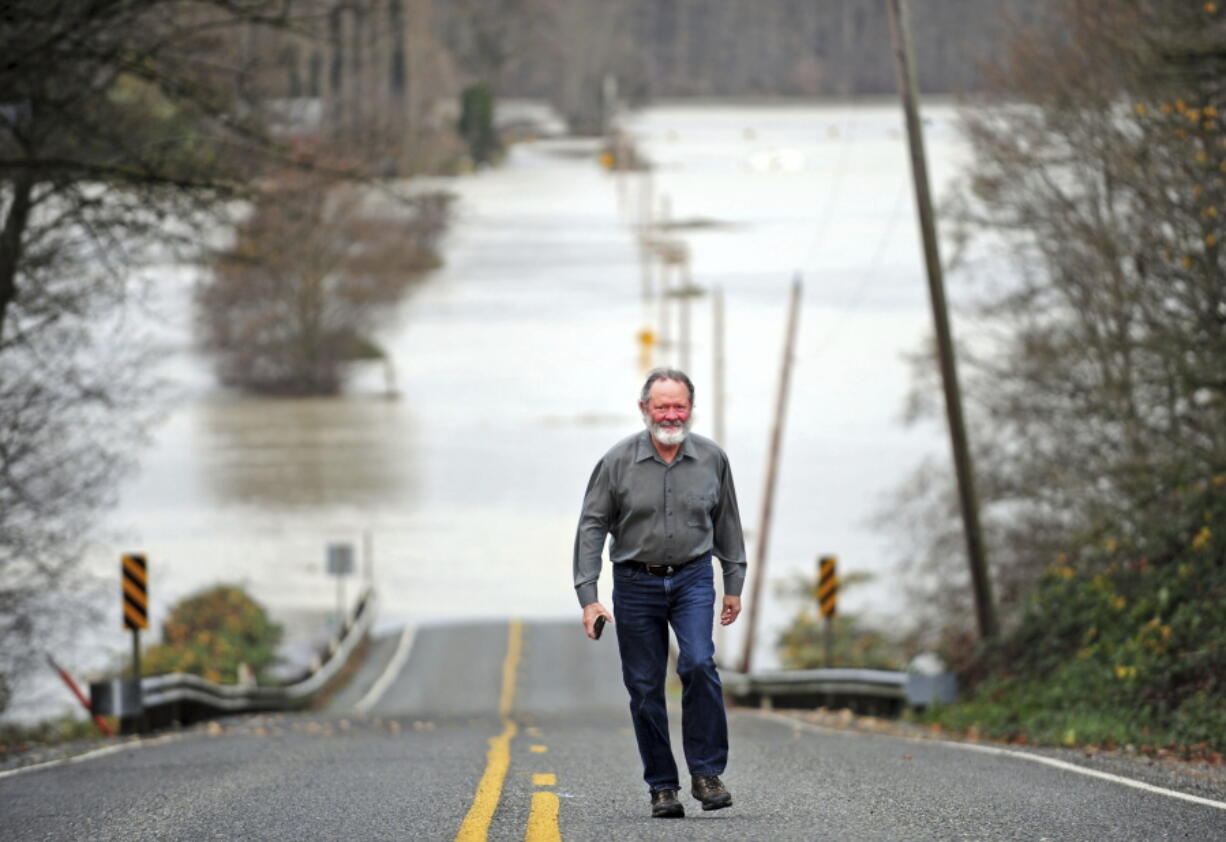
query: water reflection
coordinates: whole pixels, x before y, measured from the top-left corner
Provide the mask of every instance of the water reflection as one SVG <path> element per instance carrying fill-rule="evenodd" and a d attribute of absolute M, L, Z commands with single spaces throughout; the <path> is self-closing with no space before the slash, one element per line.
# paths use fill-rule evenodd
<path fill-rule="evenodd" d="M 414 419 L 404 402 L 370 395 L 343 400 L 324 398 L 294 399 L 215 398 L 204 401 L 192 412 L 197 428 L 196 446 L 207 492 L 215 506 L 238 504 L 263 508 L 329 506 L 382 506 L 392 501 L 407 501 L 414 497 L 417 486 L 411 449 L 404 445 L 413 437 Z"/>

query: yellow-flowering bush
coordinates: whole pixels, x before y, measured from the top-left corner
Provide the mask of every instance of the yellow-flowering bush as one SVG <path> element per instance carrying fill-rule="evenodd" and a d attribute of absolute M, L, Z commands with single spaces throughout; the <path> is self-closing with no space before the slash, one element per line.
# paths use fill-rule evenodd
<path fill-rule="evenodd" d="M 163 641 L 146 651 L 143 661 L 143 671 L 147 674 L 178 672 L 193 674 L 218 683 L 236 683 L 239 664 L 248 664 L 258 681 L 265 670 L 276 662 L 276 650 L 282 636 L 282 628 L 270 620 L 262 606 L 254 600 L 238 585 L 218 585 L 187 597 L 174 606 L 163 626 Z"/>
<path fill-rule="evenodd" d="M 1150 521 L 1139 511 L 1135 538 L 1120 542 L 1106 557 L 1099 542 L 1054 564 L 1038 585 L 1018 626 L 1006 635 L 991 654 L 992 669 L 969 701 L 933 715 L 946 726 L 1001 737 L 1024 735 L 1029 741 L 1175 747 L 1190 756 L 1219 757 L 1226 749 L 1226 543 L 1214 540 L 1214 533 L 1226 529 L 1226 489 L 1212 479 L 1178 489 L 1163 502 L 1164 522 Z M 1075 567 L 1085 572 L 1066 576 Z"/>

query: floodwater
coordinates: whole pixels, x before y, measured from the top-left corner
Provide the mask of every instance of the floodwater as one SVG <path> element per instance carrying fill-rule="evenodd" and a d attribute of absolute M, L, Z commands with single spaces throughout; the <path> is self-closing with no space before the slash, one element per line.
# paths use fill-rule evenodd
<path fill-rule="evenodd" d="M 327 611 L 338 596 L 324 565 L 327 544 L 349 541 L 381 594 L 381 625 L 466 617 L 580 617 L 569 574 L 574 529 L 583 487 L 596 460 L 614 441 L 641 428 L 635 402 L 643 373 L 637 334 L 645 326 L 660 330 L 658 307 L 644 305 L 637 226 L 645 182 L 603 172 L 591 142 L 555 138 L 514 147 L 504 167 L 442 182 L 458 197 L 453 227 L 444 244 L 444 261 L 387 317 L 379 339 L 393 358 L 400 398 L 385 398 L 382 368 L 359 368 L 342 398 L 299 400 L 245 397 L 218 388 L 190 333 L 190 272 L 168 270 L 158 279 L 166 373 L 179 394 L 108 523 L 113 540 L 88 561 L 100 577 L 116 577 L 120 552 L 139 550 L 149 556 L 153 629 L 176 599 L 214 582 L 242 582 L 277 615 Z M 726 437 L 753 564 L 790 282 L 798 272 L 805 285 L 766 573 L 771 582 L 813 572 L 818 554 L 837 553 L 843 572 L 877 573 L 877 580 L 845 594 L 839 610 L 906 620 L 890 543 L 869 521 L 887 492 L 926 454 L 947 452 L 943 429 L 905 429 L 899 419 L 910 376 L 903 354 L 915 350 L 931 328 L 900 108 L 893 103 L 813 105 L 661 105 L 627 118 L 625 125 L 658 167 L 652 176 L 655 214 L 719 224 L 673 230 L 689 247 L 694 284 L 724 290 L 726 314 Z M 711 298 L 692 298 L 691 374 L 697 385 L 697 433 L 712 434 Z M 949 106 L 926 107 L 928 153 L 938 195 L 963 158 Z M 774 637 L 798 606 L 766 592 L 755 666 L 772 666 Z M 93 637 L 99 649 L 123 653 L 117 582 L 114 622 Z M 722 639 L 728 663 L 740 658 L 742 620 Z M 676 347 L 656 350 L 655 364 L 681 359 Z"/>

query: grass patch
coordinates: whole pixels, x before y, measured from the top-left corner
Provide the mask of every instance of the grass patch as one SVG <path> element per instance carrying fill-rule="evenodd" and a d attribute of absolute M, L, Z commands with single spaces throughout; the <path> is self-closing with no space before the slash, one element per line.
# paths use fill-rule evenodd
<path fill-rule="evenodd" d="M 38 747 L 101 738 L 103 736 L 91 719 L 84 719 L 67 713 L 60 716 L 30 725 L 4 724 L 0 726 L 0 759 L 11 753 L 23 753 Z M 107 717 L 108 722 L 117 733 L 117 718 Z"/>

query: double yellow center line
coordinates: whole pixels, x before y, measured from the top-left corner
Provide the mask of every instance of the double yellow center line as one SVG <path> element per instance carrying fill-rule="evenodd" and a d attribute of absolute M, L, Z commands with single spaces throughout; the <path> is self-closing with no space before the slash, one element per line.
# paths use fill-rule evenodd
<path fill-rule="evenodd" d="M 498 712 L 502 725 L 502 733 L 489 739 L 486 768 L 478 784 L 472 804 L 455 838 L 455 842 L 486 842 L 490 825 L 500 800 L 510 761 L 510 744 L 518 732 L 518 725 L 511 717 L 516 690 L 517 674 L 523 649 L 523 626 L 521 620 L 511 620 L 508 627 L 507 649 L 502 668 L 502 680 Z M 534 792 L 525 842 L 561 842 L 558 827 L 559 800 L 555 792 Z M 534 783 L 544 783 L 545 775 L 534 775 Z M 551 784 L 555 778 L 550 774 L 549 779 Z"/>

